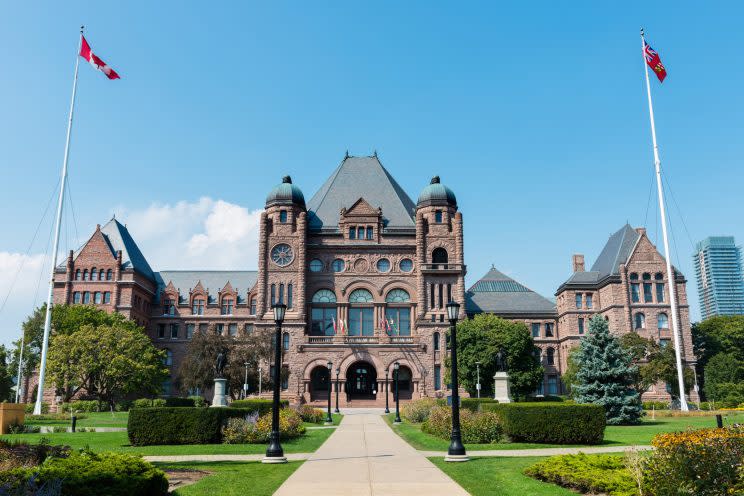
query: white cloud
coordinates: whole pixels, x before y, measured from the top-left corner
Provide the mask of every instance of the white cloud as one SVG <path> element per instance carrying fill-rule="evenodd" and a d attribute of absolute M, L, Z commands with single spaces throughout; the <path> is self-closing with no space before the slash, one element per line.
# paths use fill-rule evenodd
<path fill-rule="evenodd" d="M 115 209 L 117 219 L 126 224 L 131 235 L 154 270 L 175 269 L 223 269 L 248 270 L 257 268 L 260 209 L 251 211 L 241 206 L 224 201 L 203 197 L 193 202 L 181 201 L 175 204 L 153 204 L 143 209 L 131 209 L 122 206 Z M 0 313 L 0 343 L 7 344 L 19 337 L 21 324 L 34 308 L 46 301 L 50 266 L 43 254 L 26 255 L 18 253 L 0 252 L 0 304 L 8 297 L 6 304 Z M 87 240 L 91 232 L 81 232 L 81 237 Z"/>
<path fill-rule="evenodd" d="M 154 270 L 169 269 L 233 269 L 238 270 L 255 269 L 257 265 L 259 225 L 261 209 L 250 211 L 244 207 L 224 201 L 204 197 L 194 202 L 181 201 L 175 204 L 154 204 L 143 210 L 117 209 L 117 219 L 126 223 L 131 234 Z"/>

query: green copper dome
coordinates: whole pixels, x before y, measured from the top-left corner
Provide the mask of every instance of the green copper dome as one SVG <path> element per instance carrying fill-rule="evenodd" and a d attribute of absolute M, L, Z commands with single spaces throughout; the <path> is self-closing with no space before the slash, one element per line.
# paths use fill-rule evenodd
<path fill-rule="evenodd" d="M 434 176 L 432 179 L 430 184 L 424 188 L 418 198 L 417 205 L 418 207 L 425 206 L 457 206 L 457 202 L 456 197 L 453 191 L 445 185 L 441 184 L 439 176 Z"/>
<path fill-rule="evenodd" d="M 286 176 L 282 178 L 282 183 L 274 187 L 267 196 L 266 201 L 266 207 L 277 205 L 290 205 L 294 204 L 305 208 L 305 201 L 304 196 L 300 188 L 292 183 L 291 176 Z"/>

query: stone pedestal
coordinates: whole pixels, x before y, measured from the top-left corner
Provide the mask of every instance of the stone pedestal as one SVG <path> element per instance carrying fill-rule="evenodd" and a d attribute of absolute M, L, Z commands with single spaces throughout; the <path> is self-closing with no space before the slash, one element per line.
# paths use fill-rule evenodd
<path fill-rule="evenodd" d="M 214 394 L 211 406 L 214 407 L 227 407 L 227 398 L 226 394 L 227 388 L 227 379 L 221 378 L 215 378 L 214 381 Z"/>
<path fill-rule="evenodd" d="M 510 403 L 514 400 L 511 399 L 509 378 L 507 372 L 496 372 L 494 376 L 494 389 L 495 393 L 494 398 L 496 400 L 500 403 Z"/>

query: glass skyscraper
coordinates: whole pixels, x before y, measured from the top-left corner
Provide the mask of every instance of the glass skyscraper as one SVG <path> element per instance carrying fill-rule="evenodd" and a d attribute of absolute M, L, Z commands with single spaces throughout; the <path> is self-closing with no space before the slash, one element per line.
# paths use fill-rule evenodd
<path fill-rule="evenodd" d="M 694 260 L 702 318 L 706 318 L 718 315 L 744 315 L 744 276 L 742 270 L 741 248 L 735 245 L 733 236 L 707 237 L 696 245 L 696 252 L 693 256 Z"/>

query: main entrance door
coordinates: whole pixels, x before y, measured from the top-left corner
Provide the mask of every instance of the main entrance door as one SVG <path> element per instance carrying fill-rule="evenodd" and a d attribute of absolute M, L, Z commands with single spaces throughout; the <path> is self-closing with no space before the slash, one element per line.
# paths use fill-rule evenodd
<path fill-rule="evenodd" d="M 377 375 L 374 366 L 366 362 L 356 362 L 350 366 L 347 372 L 347 385 L 346 390 L 350 400 L 357 399 L 375 399 L 377 383 Z"/>

